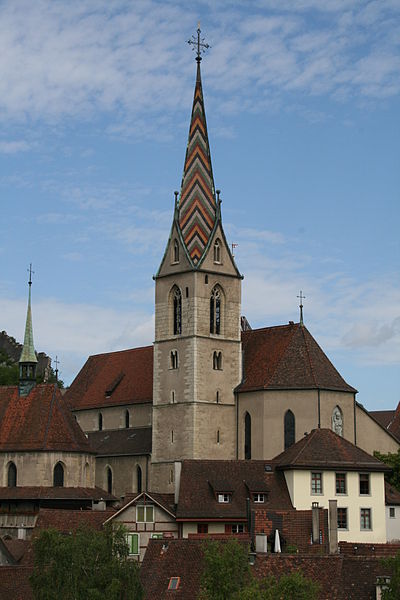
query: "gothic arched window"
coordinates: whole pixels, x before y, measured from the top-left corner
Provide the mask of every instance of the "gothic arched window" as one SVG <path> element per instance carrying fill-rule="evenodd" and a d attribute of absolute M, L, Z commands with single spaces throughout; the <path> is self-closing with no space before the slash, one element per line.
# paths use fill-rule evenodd
<path fill-rule="evenodd" d="M 177 286 L 174 286 L 173 291 L 173 331 L 174 335 L 180 335 L 182 332 L 182 297 L 181 292 Z"/>
<path fill-rule="evenodd" d="M 213 356 L 213 369 L 216 370 L 221 370 L 222 368 L 222 352 L 220 352 L 214 351 Z"/>
<path fill-rule="evenodd" d="M 219 239 L 218 238 L 215 242 L 214 247 L 214 262 L 216 263 L 220 263 L 221 261 L 221 244 Z"/>
<path fill-rule="evenodd" d="M 10 462 L 8 467 L 7 480 L 7 486 L 10 487 L 16 487 L 17 485 L 17 470 L 16 465 L 12 462 Z"/>
<path fill-rule="evenodd" d="M 179 245 L 177 240 L 175 239 L 173 243 L 173 262 L 175 263 L 179 262 Z"/>
<path fill-rule="evenodd" d="M 129 428 L 130 426 L 130 414 L 128 408 L 125 412 L 125 428 Z"/>
<path fill-rule="evenodd" d="M 140 466 L 138 464 L 137 467 L 136 471 L 137 487 L 137 491 L 138 493 L 142 492 L 142 470 Z"/>
<path fill-rule="evenodd" d="M 170 354 L 170 368 L 173 369 L 177 369 L 179 365 L 178 364 L 178 351 L 176 350 L 172 350 Z"/>
<path fill-rule="evenodd" d="M 288 410 L 285 414 L 284 419 L 284 448 L 286 449 L 295 443 L 295 417 L 292 411 Z"/>
<path fill-rule="evenodd" d="M 221 330 L 221 291 L 219 287 L 215 286 L 212 291 L 210 299 L 210 333 L 220 334 Z"/>
<path fill-rule="evenodd" d="M 251 459 L 251 418 L 250 414 L 246 411 L 245 418 L 245 442 L 244 449 L 245 459 L 247 460 Z"/>
<path fill-rule="evenodd" d="M 59 462 L 55 465 L 53 473 L 53 486 L 56 487 L 63 487 L 64 485 L 64 470 L 63 465 Z"/>
<path fill-rule="evenodd" d="M 113 482 L 113 476 L 111 468 L 108 466 L 107 465 L 106 472 L 106 482 L 107 492 L 111 494 L 112 494 Z"/>
<path fill-rule="evenodd" d="M 103 427 L 103 418 L 102 413 L 99 413 L 98 418 L 98 427 L 99 431 L 102 431 Z"/>

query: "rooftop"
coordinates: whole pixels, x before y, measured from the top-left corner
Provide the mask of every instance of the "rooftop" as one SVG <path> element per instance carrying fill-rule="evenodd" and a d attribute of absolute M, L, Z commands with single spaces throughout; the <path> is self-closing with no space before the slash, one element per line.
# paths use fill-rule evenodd
<path fill-rule="evenodd" d="M 391 470 L 389 467 L 376 458 L 368 454 L 364 451 L 329 429 L 315 429 L 275 458 L 278 469 L 305 469 L 309 468 L 332 469 L 337 468 L 360 471 L 361 470 L 370 471 L 387 472 Z"/>
<path fill-rule="evenodd" d="M 153 367 L 153 346 L 132 349 L 90 356 L 64 396 L 72 410 L 80 410 L 97 407 L 124 405 L 143 403 L 152 403 Z"/>
<path fill-rule="evenodd" d="M 150 454 L 152 446 L 152 430 L 150 426 L 149 428 L 127 428 L 115 430 L 109 430 L 97 431 L 88 433 L 88 438 L 91 446 L 98 456 L 122 456 Z"/>
<path fill-rule="evenodd" d="M 40 384 L 33 388 L 27 396 L 20 397 L 17 386 L 0 386 L 0 451 L 53 451 L 92 452 L 88 441 L 70 411 L 56 384 Z"/>
<path fill-rule="evenodd" d="M 306 327 L 299 324 L 291 324 L 252 330 L 242 332 L 242 339 L 244 355 L 244 379 L 238 389 L 242 392 L 263 389 L 327 389 L 355 393 L 356 389 L 347 384 L 309 332 Z"/>

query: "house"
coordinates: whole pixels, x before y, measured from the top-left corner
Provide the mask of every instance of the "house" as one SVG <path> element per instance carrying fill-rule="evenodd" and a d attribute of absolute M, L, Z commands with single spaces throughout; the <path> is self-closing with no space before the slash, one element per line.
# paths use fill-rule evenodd
<path fill-rule="evenodd" d="M 385 515 L 385 489 L 384 474 L 391 471 L 388 466 L 329 429 L 315 429 L 274 459 L 277 464 L 276 469 L 284 473 L 291 501 L 296 509 L 307 509 L 314 503 L 337 512 L 338 541 L 348 541 L 364 543 L 373 542 L 378 543 L 387 542 Z"/>
<path fill-rule="evenodd" d="M 179 537 L 178 525 L 176 521 L 174 498 L 174 494 L 162 494 L 143 492 L 140 494 L 128 497 L 122 507 L 104 521 L 104 525 L 111 523 L 113 526 L 120 525 L 124 526 L 127 531 L 126 535 L 131 557 L 142 561 L 150 539 L 163 539 L 168 540 Z"/>

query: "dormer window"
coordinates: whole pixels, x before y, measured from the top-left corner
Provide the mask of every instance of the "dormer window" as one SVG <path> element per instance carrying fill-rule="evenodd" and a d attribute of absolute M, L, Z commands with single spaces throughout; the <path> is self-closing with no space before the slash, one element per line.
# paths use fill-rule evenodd
<path fill-rule="evenodd" d="M 218 238 L 215 242 L 214 247 L 214 263 L 221 263 L 221 243 L 219 239 Z"/>
<path fill-rule="evenodd" d="M 230 493 L 220 493 L 217 495 L 218 503 L 229 503 L 231 502 L 232 494 Z"/>
<path fill-rule="evenodd" d="M 253 496 L 253 502 L 258 503 L 264 503 L 265 501 L 265 494 L 263 493 L 254 493 Z"/>

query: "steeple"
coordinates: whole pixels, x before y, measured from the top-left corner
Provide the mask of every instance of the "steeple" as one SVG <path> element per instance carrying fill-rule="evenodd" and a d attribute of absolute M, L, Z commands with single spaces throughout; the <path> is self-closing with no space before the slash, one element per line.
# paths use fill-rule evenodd
<path fill-rule="evenodd" d="M 179 225 L 184 243 L 193 266 L 197 265 L 201 259 L 215 225 L 218 213 L 212 169 L 202 87 L 200 65 L 202 49 L 210 47 L 200 38 L 200 25 L 197 30 L 197 39 L 193 36 L 189 43 L 194 45 L 196 52 L 197 70 L 194 96 L 185 161 L 178 207 L 178 213 Z"/>
<path fill-rule="evenodd" d="M 30 264 L 29 273 L 29 284 L 28 304 L 24 339 L 24 343 L 19 362 L 19 390 L 20 396 L 26 396 L 35 385 L 36 381 L 36 372 L 37 358 L 34 348 L 32 323 L 31 300 L 32 272 L 32 264 Z"/>

